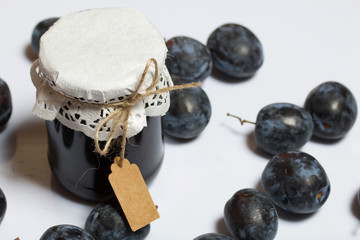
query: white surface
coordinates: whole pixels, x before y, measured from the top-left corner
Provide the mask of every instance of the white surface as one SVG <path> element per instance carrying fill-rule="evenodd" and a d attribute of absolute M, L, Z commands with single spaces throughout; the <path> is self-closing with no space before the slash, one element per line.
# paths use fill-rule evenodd
<path fill-rule="evenodd" d="M 239 189 L 258 186 L 261 173 L 269 158 L 256 149 L 252 135 L 253 125 L 242 126 L 234 119 L 226 117 L 227 111 L 254 121 L 260 108 L 270 103 L 284 101 L 302 105 L 309 91 L 322 82 L 329 80 L 339 81 L 350 88 L 360 103 L 360 73 L 359 69 L 360 41 L 360 2 L 355 0 L 333 1 L 287 1 L 283 0 L 263 1 L 226 0 L 220 1 L 194 1 L 186 0 L 173 2 L 161 0 L 143 1 L 102 1 L 98 0 L 58 1 L 33 0 L 29 1 L 3 0 L 0 9 L 0 29 L 2 33 L 0 48 L 0 75 L 8 84 L 12 92 L 14 109 L 12 117 L 5 130 L 0 133 L 0 185 L 9 201 L 5 218 L 0 227 L 0 239 L 8 240 L 19 237 L 23 240 L 39 239 L 43 232 L 53 225 L 65 223 L 82 226 L 92 206 L 63 192 L 51 176 L 46 157 L 46 134 L 43 121 L 33 116 L 31 111 L 35 98 L 35 89 L 31 82 L 29 72 L 32 57 L 29 46 L 32 29 L 39 21 L 49 17 L 60 16 L 76 11 L 96 7 L 121 6 L 135 7 L 143 11 L 167 39 L 177 35 L 186 35 L 205 43 L 212 30 L 225 23 L 234 22 L 246 26 L 254 32 L 263 44 L 265 58 L 264 65 L 254 77 L 246 81 L 232 83 L 213 76 L 206 80 L 203 86 L 212 103 L 212 117 L 208 126 L 201 136 L 189 142 L 176 142 L 166 137 L 166 155 L 160 173 L 149 188 L 154 200 L 159 207 L 161 218 L 153 223 L 151 232 L 147 239 L 155 240 L 178 239 L 192 239 L 201 234 L 212 232 L 225 232 L 223 221 L 223 208 L 227 200 Z M 302 149 L 318 159 L 326 170 L 331 182 L 331 195 L 320 211 L 306 218 L 280 217 L 277 239 L 360 239 L 360 211 L 355 202 L 355 196 L 359 188 L 360 130 L 359 118 L 350 133 L 342 140 L 332 144 L 311 141 Z"/>

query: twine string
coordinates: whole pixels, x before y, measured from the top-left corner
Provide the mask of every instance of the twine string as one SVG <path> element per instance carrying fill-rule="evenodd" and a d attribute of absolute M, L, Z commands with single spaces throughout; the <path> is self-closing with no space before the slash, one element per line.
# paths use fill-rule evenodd
<path fill-rule="evenodd" d="M 129 117 L 132 109 L 138 102 L 142 100 L 146 97 L 151 95 L 163 93 L 171 91 L 200 86 L 202 83 L 197 82 L 186 84 L 178 85 L 162 88 L 163 89 L 152 90 L 155 86 L 159 75 L 157 62 L 154 58 L 150 58 L 147 62 L 146 67 L 145 67 L 140 80 L 136 88 L 132 94 L 118 103 L 106 104 L 107 107 L 114 107 L 115 110 L 104 119 L 99 125 L 96 131 L 95 136 L 95 147 L 97 152 L 101 155 L 106 155 L 109 151 L 110 145 L 116 129 L 120 126 L 121 122 L 123 123 L 123 132 L 121 144 L 120 155 L 119 157 L 115 157 L 114 161 L 121 167 L 125 158 L 126 136 L 127 136 L 128 124 Z M 107 124 L 110 120 L 114 121 L 112 129 L 106 142 L 102 150 L 99 144 L 99 133 L 103 126 Z M 152 63 L 154 64 L 155 68 L 155 73 L 154 73 L 151 85 L 146 89 L 145 93 L 141 94 L 139 93 L 140 89 L 144 82 L 147 74 Z"/>

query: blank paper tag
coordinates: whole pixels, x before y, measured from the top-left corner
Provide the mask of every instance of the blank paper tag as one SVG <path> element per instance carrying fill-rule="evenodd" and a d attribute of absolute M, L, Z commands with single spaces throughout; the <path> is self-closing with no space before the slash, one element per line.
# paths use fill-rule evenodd
<path fill-rule="evenodd" d="M 112 172 L 109 176 L 109 180 L 117 198 L 121 206 L 130 226 L 133 232 L 147 225 L 160 217 L 156 207 L 151 197 L 145 182 L 141 174 L 139 169 L 136 164 L 130 164 L 128 160 L 124 158 L 123 165 L 121 168 L 115 163 L 112 164 L 111 169 Z"/>

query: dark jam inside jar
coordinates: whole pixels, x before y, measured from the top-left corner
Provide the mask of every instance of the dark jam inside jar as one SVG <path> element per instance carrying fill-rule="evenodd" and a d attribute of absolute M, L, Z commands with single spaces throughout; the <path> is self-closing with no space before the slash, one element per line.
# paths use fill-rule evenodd
<path fill-rule="evenodd" d="M 74 131 L 56 120 L 46 122 L 48 137 L 48 158 L 51 169 L 53 173 L 60 183 L 68 190 L 81 198 L 93 201 L 100 201 L 108 198 L 114 195 L 113 191 L 108 180 L 108 176 L 111 172 L 110 166 L 113 162 L 114 157 L 119 154 L 120 148 L 121 137 L 112 142 L 112 149 L 107 156 L 101 156 L 95 152 L 94 140 L 83 133 L 79 131 Z M 147 126 L 138 134 L 128 139 L 125 151 L 125 157 L 132 163 L 137 164 L 147 184 L 156 174 L 161 164 L 164 153 L 164 141 L 161 126 L 161 117 L 147 117 Z M 100 145 L 104 145 L 103 141 Z"/>

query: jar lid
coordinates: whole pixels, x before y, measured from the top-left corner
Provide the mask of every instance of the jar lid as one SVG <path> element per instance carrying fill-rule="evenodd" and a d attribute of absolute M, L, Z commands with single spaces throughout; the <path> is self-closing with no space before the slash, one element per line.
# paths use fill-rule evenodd
<path fill-rule="evenodd" d="M 159 32 L 143 13 L 135 9 L 127 8 L 102 8 L 88 10 L 70 14 L 59 19 L 40 39 L 39 59 L 34 62 L 31 71 L 32 80 L 37 89 L 37 99 L 33 111 L 35 115 L 47 120 L 52 120 L 56 118 L 65 125 L 72 129 L 83 132 L 93 139 L 100 121 L 114 111 L 114 107 L 105 106 L 106 104 L 120 102 L 135 90 L 143 74 L 147 61 L 151 58 L 156 59 L 159 75 L 154 89 L 159 89 L 173 85 L 165 63 L 167 50 L 164 39 Z M 165 114 L 169 107 L 169 94 L 167 92 L 147 97 L 136 104 L 131 111 L 129 119 L 127 136 L 131 137 L 141 131 L 146 124 L 146 116 L 160 116 Z M 155 65 L 150 65 L 143 83 L 138 93 L 144 93 L 152 83 L 155 72 Z M 111 130 L 111 121 L 99 133 L 99 140 L 106 140 Z M 115 131 L 114 138 L 122 134 L 121 127 Z"/>

